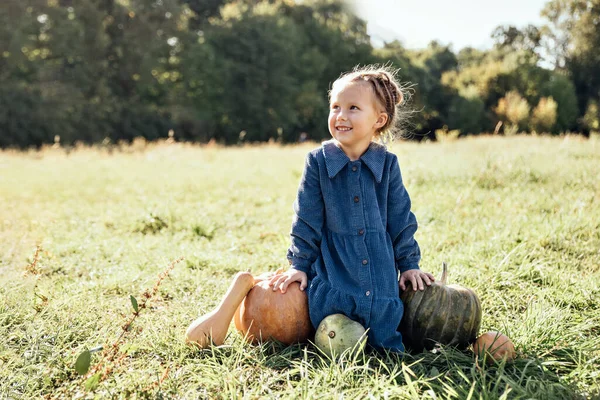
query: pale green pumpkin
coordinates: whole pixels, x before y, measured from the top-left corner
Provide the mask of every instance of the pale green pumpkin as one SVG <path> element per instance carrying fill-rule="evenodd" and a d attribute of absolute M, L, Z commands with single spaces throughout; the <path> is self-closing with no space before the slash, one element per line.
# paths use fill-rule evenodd
<path fill-rule="evenodd" d="M 349 349 L 359 350 L 365 344 L 367 337 L 365 328 L 359 323 L 349 318 L 342 314 L 333 314 L 324 318 L 319 325 L 315 334 L 315 345 L 324 353 L 331 357 L 337 357 Z"/>

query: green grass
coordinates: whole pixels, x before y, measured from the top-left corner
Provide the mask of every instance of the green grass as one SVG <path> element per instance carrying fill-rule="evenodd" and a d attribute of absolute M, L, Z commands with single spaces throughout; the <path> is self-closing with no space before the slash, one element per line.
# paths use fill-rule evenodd
<path fill-rule="evenodd" d="M 265 272 L 284 266 L 294 199 L 305 155 L 314 145 L 228 148 L 160 144 L 125 148 L 108 153 L 107 149 L 47 149 L 41 152 L 0 152 L 0 398 L 64 397 L 215 398 L 445 398 L 495 399 L 500 398 L 600 398 L 600 139 L 520 137 L 484 137 L 438 143 L 396 143 L 391 148 L 398 156 L 420 226 L 417 237 L 423 253 L 422 268 L 439 276 L 442 260 L 449 264 L 449 281 L 475 289 L 483 304 L 482 331 L 499 330 L 511 337 L 519 354 L 515 363 L 488 365 L 474 361 L 472 354 L 447 348 L 403 357 L 369 350 L 344 363 L 332 363 L 318 356 L 312 346 L 248 345 L 232 327 L 224 346 L 200 351 L 183 344 L 184 330 L 193 319 L 215 307 L 237 271 Z M 143 292 L 154 286 L 160 273 L 182 256 L 120 342 L 118 359 L 107 363 L 108 375 L 91 391 L 74 370 L 75 359 L 83 350 L 115 343 L 132 311 L 129 295 L 141 301 Z M 42 248 L 37 265 L 38 274 L 24 274 L 39 244 Z M 92 367 L 101 361 L 102 352 L 92 354 Z"/>

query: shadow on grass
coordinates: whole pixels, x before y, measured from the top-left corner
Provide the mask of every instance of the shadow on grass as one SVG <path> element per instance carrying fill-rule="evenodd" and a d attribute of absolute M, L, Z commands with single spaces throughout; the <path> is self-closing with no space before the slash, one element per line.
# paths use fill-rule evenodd
<path fill-rule="evenodd" d="M 316 382 L 331 382 L 339 379 L 347 381 L 341 386 L 355 384 L 369 385 L 370 376 L 385 377 L 387 381 L 398 386 L 410 386 L 411 390 L 427 398 L 480 398 L 484 399 L 511 398 L 577 399 L 597 397 L 600 393 L 584 393 L 568 378 L 577 367 L 573 360 L 578 355 L 563 349 L 556 352 L 546 359 L 528 358 L 522 356 L 511 362 L 493 362 L 489 364 L 474 358 L 472 351 L 460 351 L 453 348 L 440 347 L 428 352 L 402 354 L 375 350 L 369 346 L 358 354 L 339 360 L 332 360 L 324 356 L 311 344 L 300 344 L 289 346 L 274 342 L 268 342 L 257 345 L 244 344 L 241 339 L 230 346 L 219 346 L 199 351 L 191 351 L 188 356 L 201 362 L 215 363 L 233 368 L 248 367 L 272 370 L 276 374 L 285 375 L 285 380 L 297 382 L 310 378 Z"/>

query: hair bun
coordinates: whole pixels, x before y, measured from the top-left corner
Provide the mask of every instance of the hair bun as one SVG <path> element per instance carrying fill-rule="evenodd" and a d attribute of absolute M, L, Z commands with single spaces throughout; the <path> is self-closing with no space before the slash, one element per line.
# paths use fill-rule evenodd
<path fill-rule="evenodd" d="M 392 77 L 388 73 L 387 71 L 380 71 L 379 78 L 384 86 L 386 87 L 390 94 L 394 104 L 399 106 L 403 101 L 403 97 L 402 93 Z"/>

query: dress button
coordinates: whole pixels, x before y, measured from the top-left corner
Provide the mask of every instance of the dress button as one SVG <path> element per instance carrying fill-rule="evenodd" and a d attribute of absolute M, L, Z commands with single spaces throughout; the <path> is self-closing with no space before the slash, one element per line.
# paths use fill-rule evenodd
<path fill-rule="evenodd" d="M 355 172 L 357 171 L 358 167 L 356 166 L 352 166 L 352 171 Z"/>
<path fill-rule="evenodd" d="M 370 296 L 370 291 L 368 291 L 364 294 L 367 296 Z"/>
<path fill-rule="evenodd" d="M 364 229 L 359 229 L 358 233 L 359 235 L 363 235 L 364 233 Z"/>
<path fill-rule="evenodd" d="M 368 264 L 368 260 L 367 259 L 363 259 L 362 262 L 363 265 L 367 265 Z"/>
<path fill-rule="evenodd" d="M 355 196 L 354 198 L 354 202 L 357 203 L 359 202 L 359 196 Z"/>

